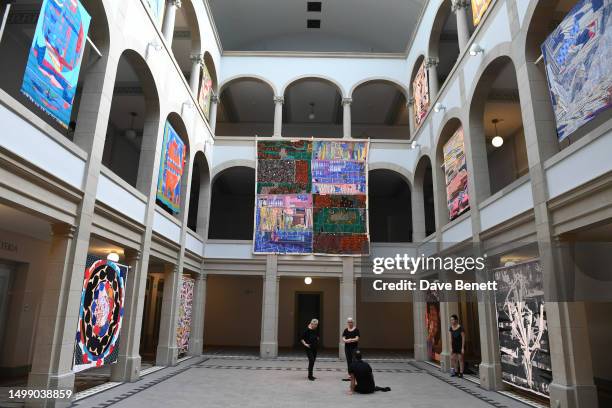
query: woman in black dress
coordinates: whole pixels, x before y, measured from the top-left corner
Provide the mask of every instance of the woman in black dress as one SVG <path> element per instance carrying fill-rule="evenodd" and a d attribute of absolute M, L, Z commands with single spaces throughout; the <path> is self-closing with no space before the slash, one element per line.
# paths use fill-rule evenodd
<path fill-rule="evenodd" d="M 464 365 L 465 333 L 463 327 L 459 324 L 458 315 L 452 314 L 450 321 L 450 326 L 449 330 L 451 335 L 451 376 L 463 377 Z M 457 367 L 457 360 L 459 360 L 459 370 L 455 371 Z"/>
<path fill-rule="evenodd" d="M 312 319 L 307 328 L 304 332 L 302 336 L 301 341 L 304 347 L 309 361 L 308 368 L 308 380 L 313 381 L 316 379 L 313 375 L 313 371 L 316 358 L 319 339 L 317 328 L 319 323 L 317 319 Z"/>
<path fill-rule="evenodd" d="M 342 335 L 342 339 L 344 343 L 345 355 L 346 356 L 347 368 L 350 371 L 350 366 L 353 361 L 355 352 L 358 348 L 358 343 L 360 334 L 359 330 L 356 326 L 353 318 L 349 317 L 347 320 L 347 326 L 344 330 Z M 350 381 L 350 372 L 349 373 L 349 378 L 344 381 Z"/>

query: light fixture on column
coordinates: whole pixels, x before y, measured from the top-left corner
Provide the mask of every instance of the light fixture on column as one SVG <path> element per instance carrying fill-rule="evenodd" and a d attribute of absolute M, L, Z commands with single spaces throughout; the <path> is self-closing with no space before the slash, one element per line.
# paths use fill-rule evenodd
<path fill-rule="evenodd" d="M 442 110 L 446 110 L 446 106 L 439 102 L 437 102 L 434 106 L 434 112 L 438 113 L 439 112 Z"/>
<path fill-rule="evenodd" d="M 480 53 L 484 53 L 484 50 L 479 44 L 475 43 L 473 44 L 472 44 L 469 50 L 469 52 L 471 56 L 475 56 Z"/>
<path fill-rule="evenodd" d="M 415 150 L 421 147 L 420 144 L 417 143 L 415 139 L 410 145 L 410 149 L 413 150 Z"/>
<path fill-rule="evenodd" d="M 312 283 L 312 279 L 311 277 L 307 277 L 304 279 L 304 283 L 307 285 L 310 285 Z"/>
<path fill-rule="evenodd" d="M 313 120 L 315 119 L 314 106 L 315 105 L 314 102 L 312 102 L 308 105 L 310 105 L 310 112 L 308 116 L 308 119 L 312 121 Z"/>
<path fill-rule="evenodd" d="M 138 140 L 138 136 L 136 130 L 134 126 L 135 118 L 137 117 L 137 113 L 135 112 L 130 112 L 131 120 L 130 128 L 125 131 L 124 134 L 126 138 L 127 139 L 131 142 L 136 144 Z"/>
<path fill-rule="evenodd" d="M 504 142 L 504 140 L 499 134 L 497 128 L 497 123 L 498 123 L 504 120 L 502 119 L 498 119 L 496 118 L 491 121 L 494 125 L 495 130 L 495 134 L 491 142 L 494 147 L 498 148 L 502 146 Z"/>
<path fill-rule="evenodd" d="M 118 262 L 119 260 L 119 255 L 115 252 L 110 252 L 107 256 L 107 260 L 114 262 Z"/>

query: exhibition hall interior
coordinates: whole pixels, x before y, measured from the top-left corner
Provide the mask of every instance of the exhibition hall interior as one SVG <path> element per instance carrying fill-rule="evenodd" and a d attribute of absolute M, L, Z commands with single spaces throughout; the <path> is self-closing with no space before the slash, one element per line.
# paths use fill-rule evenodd
<path fill-rule="evenodd" d="M 0 407 L 182 407 L 423 406 L 594 408 L 612 406 L 612 126 L 612 0 L 0 0 Z M 392 391 L 361 396 L 345 381 L 354 353 L 344 338 L 349 317 L 359 330 L 358 348 L 372 368 L 376 383 Z M 305 329 L 317 318 L 318 354 L 311 382 L 306 375 L 312 351 L 304 348 Z M 410 272 L 386 265 L 383 273 L 373 272 L 373 264 L 398 257 L 420 258 L 424 263 Z M 482 268 L 458 268 L 472 258 L 482 260 Z M 452 260 L 430 267 L 423 267 L 427 259 Z M 383 281 L 398 283 L 393 289 L 377 290 Z M 414 282 L 417 290 L 400 289 L 399 282 Z M 458 280 L 472 284 L 475 290 L 457 288 Z M 455 338 L 453 315 L 464 333 Z M 489 282 L 495 282 L 495 290 L 478 290 Z"/>

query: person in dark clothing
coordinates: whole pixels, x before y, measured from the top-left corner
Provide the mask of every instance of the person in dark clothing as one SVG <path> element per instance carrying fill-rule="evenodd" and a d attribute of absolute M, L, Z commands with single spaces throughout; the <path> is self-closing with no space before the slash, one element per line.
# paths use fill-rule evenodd
<path fill-rule="evenodd" d="M 318 326 L 318 319 L 312 319 L 307 328 L 302 335 L 301 342 L 304 346 L 309 361 L 308 368 L 308 380 L 313 381 L 316 379 L 313 375 L 313 371 L 316 358 L 319 339 L 317 328 Z"/>
<path fill-rule="evenodd" d="M 349 317 L 347 320 L 347 328 L 345 328 L 342 334 L 342 339 L 344 343 L 344 349 L 346 358 L 347 366 L 347 370 L 350 371 L 350 367 L 353 361 L 353 357 L 354 353 L 358 348 L 358 343 L 360 334 L 359 330 L 356 326 L 353 318 Z M 344 379 L 344 381 L 350 381 L 350 372 L 349 374 L 349 378 Z"/>
<path fill-rule="evenodd" d="M 351 377 L 350 393 L 357 392 L 357 393 L 366 394 L 372 393 L 376 391 L 382 391 L 384 392 L 391 391 L 391 387 L 380 387 L 375 385 L 371 366 L 366 362 L 362 360 L 362 356 L 360 351 L 356 350 L 354 354 L 354 360 L 349 369 Z"/>
<path fill-rule="evenodd" d="M 450 326 L 449 330 L 451 335 L 451 376 L 463 377 L 464 365 L 465 334 L 463 327 L 459 324 L 458 315 L 452 314 L 450 321 Z M 459 370 L 455 371 L 457 367 L 457 360 L 459 360 Z"/>

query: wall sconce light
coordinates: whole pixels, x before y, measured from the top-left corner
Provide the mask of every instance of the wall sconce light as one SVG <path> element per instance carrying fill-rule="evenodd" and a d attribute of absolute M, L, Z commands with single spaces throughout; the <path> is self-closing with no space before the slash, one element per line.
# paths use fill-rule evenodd
<path fill-rule="evenodd" d="M 434 106 L 434 112 L 438 113 L 439 112 L 442 110 L 446 110 L 446 106 L 445 106 L 439 102 L 437 102 Z"/>
<path fill-rule="evenodd" d="M 310 277 L 306 277 L 304 280 L 304 281 L 306 285 L 310 285 L 312 282 L 312 278 Z"/>
<path fill-rule="evenodd" d="M 412 150 L 415 150 L 421 147 L 422 146 L 415 141 L 417 140 L 413 140 L 410 146 L 411 151 Z"/>
<path fill-rule="evenodd" d="M 110 252 L 107 256 L 107 260 L 114 262 L 118 262 L 119 260 L 119 255 L 115 252 Z"/>
<path fill-rule="evenodd" d="M 308 116 L 308 119 L 312 121 L 313 120 L 315 119 L 314 106 L 315 105 L 314 102 L 312 102 L 308 105 L 310 105 L 310 112 Z"/>
<path fill-rule="evenodd" d="M 484 50 L 479 44 L 475 43 L 473 44 L 472 44 L 469 50 L 469 52 L 471 56 L 475 56 L 480 53 L 484 53 Z"/>

